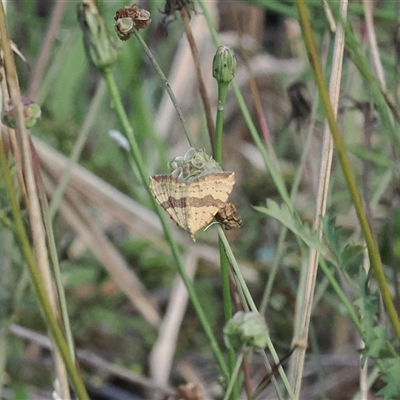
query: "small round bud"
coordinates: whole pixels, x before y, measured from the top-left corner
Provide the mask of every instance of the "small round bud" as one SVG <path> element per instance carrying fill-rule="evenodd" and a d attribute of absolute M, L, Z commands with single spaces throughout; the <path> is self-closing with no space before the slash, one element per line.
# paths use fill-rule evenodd
<path fill-rule="evenodd" d="M 237 64 L 235 55 L 233 51 L 229 47 L 224 45 L 218 48 L 213 60 L 213 77 L 220 83 L 229 83 L 233 80 L 235 73 Z"/>
<path fill-rule="evenodd" d="M 249 349 L 260 350 L 264 349 L 267 343 L 268 335 L 266 324 L 264 319 L 260 313 L 239 311 L 227 322 L 223 330 L 224 334 L 224 341 L 227 347 L 238 351 L 242 349 Z"/>
<path fill-rule="evenodd" d="M 29 129 L 33 127 L 41 116 L 41 110 L 40 106 L 29 99 L 24 97 L 21 97 L 23 108 L 23 113 L 25 125 L 26 128 Z M 16 122 L 15 110 L 10 100 L 3 113 L 2 122 L 9 127 L 15 129 L 17 125 Z"/>

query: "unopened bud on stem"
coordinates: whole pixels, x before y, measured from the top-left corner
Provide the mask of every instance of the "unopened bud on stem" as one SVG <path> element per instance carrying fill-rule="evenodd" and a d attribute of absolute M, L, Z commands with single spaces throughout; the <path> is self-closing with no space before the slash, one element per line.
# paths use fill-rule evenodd
<path fill-rule="evenodd" d="M 213 60 L 213 77 L 220 83 L 229 83 L 233 80 L 235 73 L 237 64 L 235 55 L 233 51 L 229 47 L 224 45 L 218 48 Z"/>
<path fill-rule="evenodd" d="M 83 34 L 85 49 L 90 62 L 97 68 L 102 69 L 110 67 L 117 60 L 117 51 L 114 40 L 110 36 L 107 30 L 103 19 L 99 13 L 95 5 L 85 3 L 81 3 L 78 8 L 78 17 Z"/>

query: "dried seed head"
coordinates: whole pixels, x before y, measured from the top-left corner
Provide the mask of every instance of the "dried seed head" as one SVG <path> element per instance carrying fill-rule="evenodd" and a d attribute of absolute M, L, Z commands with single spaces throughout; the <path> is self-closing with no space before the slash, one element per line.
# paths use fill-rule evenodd
<path fill-rule="evenodd" d="M 312 109 L 312 100 L 309 92 L 305 82 L 297 81 L 290 85 L 287 89 L 288 94 L 292 109 L 292 113 L 291 117 L 295 120 L 297 125 L 296 130 L 299 131 L 304 123 L 308 121 L 310 117 Z"/>
<path fill-rule="evenodd" d="M 116 22 L 114 26 L 119 38 L 124 41 L 129 39 L 134 29 L 140 30 L 146 28 L 151 22 L 151 16 L 150 12 L 144 9 L 139 8 L 136 4 L 129 7 L 125 7 L 117 10 L 114 18 Z"/>
<path fill-rule="evenodd" d="M 163 13 L 166 16 L 162 19 L 164 23 L 168 23 L 175 19 L 175 12 L 180 11 L 185 7 L 190 19 L 190 13 L 195 11 L 193 3 L 189 0 L 166 0 Z M 167 21 L 168 17 L 173 17 L 171 18 Z"/>
<path fill-rule="evenodd" d="M 132 19 L 128 17 L 123 17 L 125 18 L 119 18 L 115 24 L 114 27 L 116 31 L 119 38 L 124 41 L 128 40 L 131 36 L 132 32 L 134 28 L 134 24 Z"/>

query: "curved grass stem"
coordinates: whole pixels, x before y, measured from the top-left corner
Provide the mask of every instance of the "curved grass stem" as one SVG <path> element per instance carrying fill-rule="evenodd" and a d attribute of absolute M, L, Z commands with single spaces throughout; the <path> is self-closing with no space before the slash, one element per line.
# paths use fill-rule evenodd
<path fill-rule="evenodd" d="M 79 399 L 85 400 L 89 400 L 85 387 L 74 362 L 71 357 L 68 345 L 59 326 L 48 298 L 34 254 L 29 242 L 29 239 L 22 218 L 15 192 L 7 158 L 3 150 L 3 142 L 0 135 L 0 161 L 3 179 L 10 200 L 14 223 L 14 232 L 30 274 L 31 279 L 49 329 L 59 352 L 63 360 Z"/>
<path fill-rule="evenodd" d="M 253 312 L 258 312 L 257 308 L 241 272 L 225 234 L 222 228 L 218 226 L 219 237 L 223 245 L 234 275 L 239 285 L 237 285 L 240 289 L 247 304 L 249 309 Z M 278 367 L 278 371 L 281 377 L 287 391 L 289 393 L 290 399 L 295 399 L 287 377 L 282 367 Z M 273 357 L 274 361 L 278 366 L 279 363 L 279 358 L 274 346 L 268 334 L 267 347 Z"/>
<path fill-rule="evenodd" d="M 390 320 L 397 337 L 400 339 L 400 323 L 386 280 L 377 245 L 373 236 L 371 228 L 368 220 L 357 185 L 354 173 L 348 156 L 346 150 L 342 135 L 336 122 L 335 116 L 331 105 L 328 92 L 321 65 L 318 56 L 309 18 L 308 10 L 304 0 L 296 0 L 301 25 L 305 43 L 321 99 L 323 104 L 337 154 L 354 207 L 367 245 L 370 262 L 378 283 L 383 301 Z"/>
<path fill-rule="evenodd" d="M 140 149 L 138 145 L 131 126 L 124 109 L 114 77 L 109 69 L 104 69 L 103 75 L 111 95 L 114 105 L 115 110 L 130 145 L 130 149 L 128 156 L 136 167 L 143 185 L 151 201 L 152 205 L 158 216 L 162 225 L 167 242 L 168 242 L 179 273 L 184 283 L 193 306 L 211 346 L 222 373 L 227 374 L 228 370 L 224 358 L 196 293 L 192 282 L 188 276 L 185 269 L 177 246 L 173 238 L 172 234 L 161 209 L 158 205 L 150 189 L 148 181 L 148 176 L 146 172 Z"/>
<path fill-rule="evenodd" d="M 280 195 L 291 211 L 294 210 L 293 202 L 291 201 L 284 181 L 279 169 L 277 158 L 271 145 L 266 150 L 266 148 L 262 141 L 255 125 L 251 117 L 249 110 L 238 86 L 235 81 L 232 81 L 232 85 L 236 99 L 253 140 L 262 157 L 267 170 L 270 174 L 273 181 Z M 218 35 L 204 0 L 199 0 L 200 5 L 205 18 L 206 18 L 214 43 L 217 47 L 221 45 Z M 217 136 L 217 126 L 215 135 Z"/>
<path fill-rule="evenodd" d="M 203 76 L 201 71 L 201 67 L 199 54 L 198 50 L 190 25 L 190 21 L 189 14 L 185 6 L 181 10 L 181 14 L 188 42 L 191 50 L 197 78 L 199 88 L 200 96 L 202 101 L 205 114 L 207 128 L 209 135 L 211 147 L 214 154 L 214 141 L 215 143 L 214 133 L 215 129 L 213 121 L 211 106 L 209 97 L 207 91 Z"/>
<path fill-rule="evenodd" d="M 135 35 L 149 59 L 154 68 L 164 84 L 168 94 L 176 110 L 181 123 L 188 142 L 191 147 L 195 147 L 195 143 L 191 136 L 182 113 L 178 105 L 178 103 L 174 93 L 171 88 L 167 79 L 165 75 L 158 64 L 150 50 L 138 31 L 135 28 L 133 31 Z"/>

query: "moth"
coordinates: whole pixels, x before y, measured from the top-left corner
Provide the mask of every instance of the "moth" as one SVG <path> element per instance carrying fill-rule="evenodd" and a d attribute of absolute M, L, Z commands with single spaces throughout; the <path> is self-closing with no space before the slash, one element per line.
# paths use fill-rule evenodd
<path fill-rule="evenodd" d="M 228 198 L 233 189 L 235 181 L 235 174 L 232 172 L 218 172 L 200 176 L 187 183 L 170 175 L 157 175 L 150 177 L 150 188 L 156 200 L 164 209 L 179 227 L 188 232 L 194 241 L 195 239 L 195 234 L 201 229 L 207 226 L 218 213 L 226 208 Z"/>

